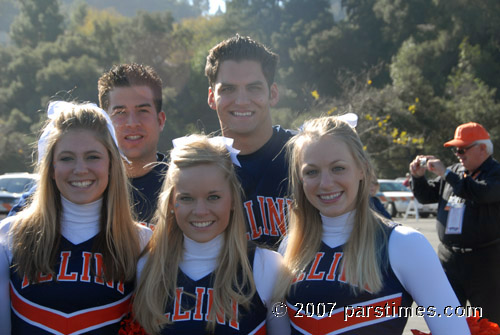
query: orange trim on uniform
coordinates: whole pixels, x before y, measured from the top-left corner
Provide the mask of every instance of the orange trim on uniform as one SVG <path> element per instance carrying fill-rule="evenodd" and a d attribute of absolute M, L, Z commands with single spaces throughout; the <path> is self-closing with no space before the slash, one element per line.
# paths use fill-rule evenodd
<path fill-rule="evenodd" d="M 28 323 L 34 324 L 38 324 L 63 334 L 71 334 L 80 330 L 84 330 L 93 327 L 106 324 L 112 321 L 120 319 L 128 312 L 131 298 L 131 294 L 116 302 L 109 304 L 79 311 L 72 313 L 65 313 L 30 302 L 25 299 L 13 288 L 11 283 L 10 293 L 12 308 L 21 316 L 25 318 Z"/>
<path fill-rule="evenodd" d="M 334 310 L 329 317 L 328 313 L 323 317 L 319 317 L 315 316 L 309 317 L 303 312 L 299 313 L 301 317 L 296 316 L 297 312 L 295 307 L 287 302 L 290 320 L 293 325 L 311 334 L 320 335 L 331 334 L 337 334 L 340 330 L 344 331 L 350 329 L 362 328 L 364 323 L 371 324 L 390 320 L 394 317 L 398 317 L 398 308 L 401 304 L 402 298 L 401 294 L 397 294 L 374 301 L 370 301 L 358 303 L 352 306 L 355 311 L 362 308 L 370 314 L 366 316 L 354 316 L 349 317 L 345 321 L 345 308 L 343 307 Z M 385 306 L 390 306 L 394 306 L 396 314 L 389 314 L 375 315 L 374 308 L 377 307 L 385 309 Z"/>
<path fill-rule="evenodd" d="M 265 335 L 267 334 L 266 321 L 267 320 L 265 320 L 260 323 L 252 332 L 248 333 L 248 335 Z"/>

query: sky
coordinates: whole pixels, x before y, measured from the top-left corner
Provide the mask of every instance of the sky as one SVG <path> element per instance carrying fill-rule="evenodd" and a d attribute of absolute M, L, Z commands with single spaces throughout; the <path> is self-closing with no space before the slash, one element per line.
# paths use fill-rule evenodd
<path fill-rule="evenodd" d="M 221 6 L 222 11 L 225 12 L 225 1 L 223 0 L 211 0 L 209 1 L 210 5 L 210 9 L 209 12 L 210 14 L 214 14 L 218 9 L 219 6 Z"/>

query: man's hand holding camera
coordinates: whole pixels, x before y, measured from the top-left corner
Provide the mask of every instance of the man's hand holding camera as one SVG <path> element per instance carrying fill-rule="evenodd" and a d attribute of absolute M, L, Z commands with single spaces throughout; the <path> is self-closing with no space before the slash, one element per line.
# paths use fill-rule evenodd
<path fill-rule="evenodd" d="M 431 155 L 418 155 L 410 164 L 410 172 L 413 177 L 420 177 L 424 176 L 426 169 L 435 174 L 443 177 L 446 170 L 446 168 L 442 162 L 437 158 Z"/>

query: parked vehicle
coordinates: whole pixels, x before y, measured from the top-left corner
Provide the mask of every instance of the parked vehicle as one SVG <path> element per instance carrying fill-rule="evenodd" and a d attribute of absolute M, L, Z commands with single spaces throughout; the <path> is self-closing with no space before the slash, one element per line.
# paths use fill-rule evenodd
<path fill-rule="evenodd" d="M 377 195 L 386 209 L 392 217 L 405 214 L 411 201 L 415 201 L 417 206 L 418 212 L 420 217 L 425 218 L 432 214 L 437 215 L 437 204 L 426 204 L 424 205 L 415 200 L 412 191 L 402 184 L 402 180 L 379 179 L 378 181 L 380 186 L 379 192 Z"/>
<path fill-rule="evenodd" d="M 27 191 L 35 184 L 39 177 L 35 174 L 25 173 L 7 173 L 0 176 L 0 214 L 7 214 L 10 210 L 19 200 L 22 194 Z"/>

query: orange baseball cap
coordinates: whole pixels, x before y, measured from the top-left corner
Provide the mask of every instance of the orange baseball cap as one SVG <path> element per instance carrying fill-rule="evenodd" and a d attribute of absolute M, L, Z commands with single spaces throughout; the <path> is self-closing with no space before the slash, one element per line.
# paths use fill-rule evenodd
<path fill-rule="evenodd" d="M 468 122 L 470 123 L 463 124 L 457 127 L 455 132 L 454 139 L 444 143 L 444 147 L 448 147 L 452 146 L 461 147 L 468 146 L 474 142 L 481 140 L 486 140 L 491 138 L 488 133 L 483 126 L 477 123 L 473 122 Z"/>

